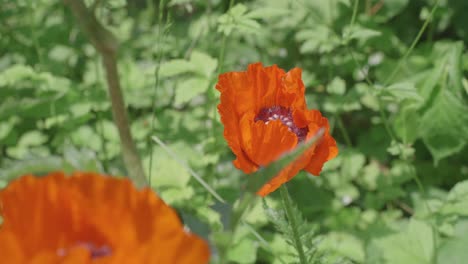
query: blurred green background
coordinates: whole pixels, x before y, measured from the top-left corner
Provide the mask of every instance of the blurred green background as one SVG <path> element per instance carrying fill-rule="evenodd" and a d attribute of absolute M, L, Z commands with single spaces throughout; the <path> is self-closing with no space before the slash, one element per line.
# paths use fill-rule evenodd
<path fill-rule="evenodd" d="M 305 247 L 318 252 L 317 263 L 466 263 L 468 243 L 468 52 L 468 2 L 464 0 L 254 0 L 250 1 L 190 0 L 155 1 L 147 0 L 86 0 L 88 7 L 93 8 L 100 22 L 116 35 L 119 43 L 118 66 L 134 138 L 152 186 L 169 204 L 177 208 L 185 222 L 195 231 L 211 241 L 213 232 L 219 231 L 226 220 L 226 205 L 218 202 L 179 162 L 184 162 L 230 203 L 236 201 L 246 177 L 230 164 L 234 158 L 222 136 L 223 128 L 215 109 L 220 97 L 213 87 L 220 72 L 245 70 L 249 63 L 260 61 L 265 65 L 277 64 L 285 70 L 302 67 L 308 108 L 318 109 L 329 119 L 333 135 L 339 144 L 340 155 L 326 165 L 320 178 L 301 173 L 288 184 L 289 192 L 303 218 L 308 235 Z M 118 133 L 113 123 L 105 78 L 100 57 L 81 30 L 71 12 L 62 1 L 44 0 L 0 0 L 0 187 L 21 174 L 32 172 L 38 174 L 53 170 L 90 170 L 125 176 Z M 279 194 L 275 192 L 266 199 L 266 210 L 260 200 L 249 213 L 236 235 L 228 256 L 232 263 L 293 263 L 296 258 L 293 247 L 286 242 L 284 232 L 276 230 L 270 211 L 279 208 Z M 162 147 L 152 139 L 155 135 L 165 143 Z M 178 160 L 171 156 L 166 149 L 176 153 Z"/>

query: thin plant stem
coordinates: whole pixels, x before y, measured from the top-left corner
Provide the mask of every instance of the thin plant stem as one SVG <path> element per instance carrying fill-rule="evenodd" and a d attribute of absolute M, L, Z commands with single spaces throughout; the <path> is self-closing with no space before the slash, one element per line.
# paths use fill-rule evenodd
<path fill-rule="evenodd" d="M 228 37 L 227 35 L 223 33 L 222 43 L 219 55 L 218 56 L 218 63 L 217 76 L 218 76 L 222 73 L 224 64 L 225 57 L 225 53 L 227 42 Z M 215 104 L 213 104 L 212 111 L 213 116 L 212 123 L 212 128 L 211 132 L 213 137 L 217 128 L 217 124 L 216 119 L 217 108 Z M 234 0 L 230 0 L 227 12 L 231 9 L 234 4 Z M 213 87 L 215 80 L 216 82 L 216 78 L 212 78 L 212 80 L 209 85 L 209 88 Z M 211 89 L 209 89 L 209 93 L 207 94 L 212 94 L 212 93 Z M 206 112 L 209 113 L 209 107 Z"/>
<path fill-rule="evenodd" d="M 357 15 L 358 8 L 359 4 L 359 0 L 355 0 L 354 2 L 353 11 L 350 24 L 350 27 L 352 27 L 355 23 Z"/>
<path fill-rule="evenodd" d="M 27 1 L 29 5 L 28 4 L 31 13 L 30 16 L 31 27 L 30 25 L 31 33 L 31 35 L 33 43 L 34 49 L 38 58 L 39 68 L 44 64 L 43 58 L 43 54 L 41 48 L 40 48 L 38 39 L 37 34 L 39 31 L 35 25 L 35 21 L 36 15 L 35 10 L 33 6 L 33 1 Z"/>
<path fill-rule="evenodd" d="M 118 43 L 114 35 L 99 22 L 95 15 L 85 4 L 82 0 L 63 0 L 70 8 L 87 37 L 94 47 L 102 56 L 103 64 L 106 74 L 107 85 L 111 103 L 114 122 L 118 130 L 121 144 L 124 163 L 130 177 L 135 185 L 140 188 L 146 186 L 147 184 L 141 160 L 134 142 L 130 128 L 128 116 L 120 83 L 120 79 L 117 67 L 117 57 Z"/>
<path fill-rule="evenodd" d="M 218 75 L 222 73 L 223 67 L 225 54 L 226 44 L 228 36 L 225 34 L 223 34 L 222 46 L 221 47 L 219 55 L 218 71 Z M 229 5 L 227 12 L 231 9 L 234 4 L 234 0 L 230 0 Z"/>
<path fill-rule="evenodd" d="M 305 254 L 300 236 L 297 224 L 294 217 L 292 210 L 292 203 L 289 196 L 287 188 L 284 184 L 280 187 L 280 191 L 283 207 L 292 230 L 293 234 L 294 242 L 296 250 L 297 249 L 300 261 L 301 264 L 307 264 L 307 260 Z"/>
<path fill-rule="evenodd" d="M 389 125 L 387 116 L 386 116 L 382 101 L 381 101 L 380 97 L 377 97 L 377 98 L 379 110 L 380 117 L 381 115 L 382 122 L 387 133 L 391 138 L 392 140 L 397 141 L 395 136 L 391 129 L 390 125 Z M 348 46 L 346 47 L 352 59 L 356 66 L 360 69 L 362 69 L 362 65 L 359 63 L 355 57 L 354 53 Z M 374 83 L 370 80 L 366 73 L 361 71 L 361 72 L 365 78 L 367 84 L 375 89 L 375 87 Z"/>
<path fill-rule="evenodd" d="M 338 114 L 336 114 L 335 119 L 336 119 L 337 125 L 341 132 L 343 136 L 347 146 L 351 148 L 352 146 L 352 142 L 350 138 L 349 134 L 344 125 L 341 116 Z"/>
<path fill-rule="evenodd" d="M 184 160 L 180 159 L 178 155 L 170 148 L 158 137 L 154 135 L 151 139 L 155 142 L 175 160 L 181 166 L 188 172 L 217 200 L 222 203 L 226 203 L 224 199 L 206 182 L 204 181 L 202 177 L 191 168 Z"/>
<path fill-rule="evenodd" d="M 437 0 L 432 8 L 430 14 L 426 19 L 423 25 L 419 31 L 416 37 L 413 41 L 410 47 L 399 61 L 397 65 L 384 83 L 385 85 L 383 86 L 387 86 L 392 80 L 398 72 L 409 55 L 413 50 L 417 44 L 431 21 L 434 14 L 439 4 L 440 0 Z"/>
<path fill-rule="evenodd" d="M 166 23 L 162 27 L 163 13 L 164 4 L 165 0 L 161 0 L 159 4 L 158 25 L 158 30 L 157 41 L 158 45 L 157 52 L 157 63 L 154 75 L 155 75 L 155 82 L 152 101 L 152 107 L 150 127 L 150 133 L 153 133 L 155 128 L 156 110 L 156 93 L 159 85 L 160 77 L 160 67 L 162 59 L 162 50 L 161 52 L 163 30 L 167 23 Z M 152 184 L 152 177 L 153 155 L 154 150 L 153 145 L 151 140 L 150 143 L 149 163 L 148 170 L 148 178 L 149 186 L 153 185 Z"/>
<path fill-rule="evenodd" d="M 109 162 L 107 146 L 106 145 L 106 140 L 104 136 L 104 130 L 102 113 L 101 113 L 96 104 L 96 111 L 97 127 L 97 131 L 101 139 L 101 149 L 103 153 L 104 157 L 103 165 L 105 173 L 106 172 L 108 172 L 109 166 L 108 162 Z M 98 81 L 98 83 L 102 83 L 101 80 L 101 74 L 99 62 L 99 58 L 95 58 L 95 70 L 96 78 Z M 95 4 L 94 9 L 98 8 Z"/>

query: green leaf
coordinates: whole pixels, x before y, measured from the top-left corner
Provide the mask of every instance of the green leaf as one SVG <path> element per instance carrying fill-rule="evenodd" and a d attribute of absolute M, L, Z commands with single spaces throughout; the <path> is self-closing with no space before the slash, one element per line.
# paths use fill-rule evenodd
<path fill-rule="evenodd" d="M 152 177 L 151 181 L 154 187 L 158 188 L 165 187 L 177 187 L 181 188 L 187 185 L 190 179 L 190 173 L 184 168 L 165 151 L 159 147 L 154 147 L 153 158 L 151 175 Z M 150 160 L 148 155 L 144 160 L 145 171 L 149 171 Z"/>
<path fill-rule="evenodd" d="M 428 264 L 432 264 L 432 260 L 434 256 L 435 245 L 433 229 L 425 222 L 412 218 L 409 223 L 406 229 L 399 233 L 383 237 L 374 241 L 375 245 L 380 249 L 383 255 L 384 263 L 392 264 L 395 263 L 409 263 Z"/>
<path fill-rule="evenodd" d="M 398 137 L 402 139 L 403 143 L 410 144 L 414 142 L 419 136 L 420 115 L 417 110 L 418 110 L 413 103 L 408 103 L 404 102 L 400 107 L 401 107 L 397 114 L 393 123 L 394 129 L 398 136 Z"/>
<path fill-rule="evenodd" d="M 250 18 L 247 12 L 247 7 L 242 4 L 237 4 L 226 13 L 219 17 L 218 22 L 218 31 L 223 33 L 227 36 L 231 34 L 232 31 L 236 30 L 240 32 L 249 33 L 253 33 L 260 29 L 260 24 L 256 21 Z"/>
<path fill-rule="evenodd" d="M 355 25 L 353 26 L 344 28 L 343 33 L 343 38 L 345 42 L 347 42 L 353 39 L 356 39 L 360 41 L 365 41 L 374 37 L 380 36 L 382 34 L 379 31 L 367 28 L 365 28 L 359 25 Z"/>
<path fill-rule="evenodd" d="M 468 216 L 468 180 L 466 180 L 456 184 L 450 191 L 447 196 L 446 201 L 444 205 L 441 210 L 441 213 L 444 214 L 451 215 L 451 214 Z"/>
<path fill-rule="evenodd" d="M 209 80 L 202 78 L 192 78 L 182 81 L 178 86 L 175 93 L 176 94 L 175 99 L 175 104 L 178 105 L 183 104 L 188 102 L 198 95 L 205 92 L 208 88 L 209 84 Z"/>
<path fill-rule="evenodd" d="M 468 236 L 465 235 L 464 237 L 451 238 L 443 242 L 441 246 L 438 251 L 438 255 L 437 264 L 465 264 L 468 257 Z"/>
<path fill-rule="evenodd" d="M 190 58 L 190 63 L 194 66 L 192 66 L 194 70 L 195 71 L 206 78 L 209 79 L 216 69 L 217 67 L 217 59 L 213 58 L 210 56 L 204 53 L 197 51 L 193 51 Z"/>
<path fill-rule="evenodd" d="M 468 138 L 468 106 L 447 89 L 441 91 L 439 96 L 435 100 L 433 105 L 423 116 L 420 123 L 420 134 L 424 142 L 433 156 L 435 164 L 442 159 L 460 151 L 466 145 Z"/>
<path fill-rule="evenodd" d="M 336 94 L 338 95 L 342 95 L 345 93 L 346 89 L 346 84 L 343 79 L 339 78 L 340 77 L 335 77 L 327 87 L 327 91 L 330 93 Z"/>
<path fill-rule="evenodd" d="M 342 161 L 341 174 L 344 178 L 349 180 L 357 177 L 360 171 L 363 167 L 365 163 L 365 156 L 361 153 L 357 151 L 348 151 L 342 153 Z"/>
<path fill-rule="evenodd" d="M 290 10 L 279 8 L 265 6 L 265 7 L 256 8 L 252 11 L 247 14 L 247 17 L 254 19 L 266 19 L 278 17 L 281 17 L 290 13 Z"/>
<path fill-rule="evenodd" d="M 349 258 L 358 263 L 363 263 L 365 259 L 365 254 L 364 249 L 363 242 L 356 237 L 350 234 L 342 232 L 331 232 L 326 235 L 324 239 L 320 245 L 320 249 L 326 251 L 327 255 L 333 253 Z"/>
<path fill-rule="evenodd" d="M 234 242 L 228 252 L 227 256 L 229 260 L 235 263 L 241 263 L 239 264 L 248 263 L 255 263 L 257 254 L 258 244 L 247 236 L 249 234 L 245 227 L 241 226 L 240 229 L 236 233 L 237 239 L 235 239 L 239 241 Z"/>
<path fill-rule="evenodd" d="M 423 98 L 419 95 L 417 90 L 415 87 L 414 83 L 406 82 L 399 82 L 401 83 L 396 83 L 389 86 L 385 88 L 377 90 L 380 96 L 385 100 L 390 100 L 398 102 L 400 102 L 407 99 L 407 100 L 411 100 L 420 103 L 423 101 Z"/>
<path fill-rule="evenodd" d="M 163 65 L 162 63 L 159 73 L 161 77 L 170 77 L 185 73 L 192 72 L 194 69 L 193 64 L 185 60 L 181 59 L 176 59 L 165 62 Z"/>

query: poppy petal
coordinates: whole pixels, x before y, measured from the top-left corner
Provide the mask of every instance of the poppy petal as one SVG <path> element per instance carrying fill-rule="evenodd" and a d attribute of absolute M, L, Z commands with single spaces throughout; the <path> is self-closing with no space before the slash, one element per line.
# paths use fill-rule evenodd
<path fill-rule="evenodd" d="M 168 206 L 150 189 L 137 190 L 128 179 L 120 179 L 94 173 L 76 173 L 69 178 L 62 173 L 52 173 L 41 178 L 28 175 L 11 182 L 5 189 L 0 190 L 0 198 L 1 214 L 4 220 L 0 233 L 0 253 L 11 252 L 7 254 L 0 254 L 6 263 L 23 263 L 15 260 L 22 259 L 32 260 L 28 263 L 110 263 L 114 264 L 135 263 L 207 263 L 210 255 L 208 245 L 201 239 L 185 230 L 174 210 Z M 2 241 L 11 241 L 6 246 Z"/>
<path fill-rule="evenodd" d="M 236 160 L 233 162 L 236 167 L 243 170 L 246 173 L 251 173 L 257 169 L 257 165 L 251 162 L 242 149 L 241 144 L 241 140 L 239 136 L 241 133 L 240 126 L 239 128 L 240 117 L 233 108 L 232 104 L 229 100 L 229 95 L 222 92 L 221 97 L 221 104 L 218 105 L 218 110 L 221 117 L 221 121 L 224 125 L 224 137 L 232 151 L 236 156 Z"/>
<path fill-rule="evenodd" d="M 252 161 L 260 166 L 264 166 L 279 158 L 278 157 L 294 148 L 297 144 L 297 137 L 293 132 L 289 131 L 288 127 L 283 124 L 278 120 L 271 121 L 267 124 L 261 121 L 253 122 L 253 112 L 245 115 L 241 121 L 240 126 L 243 132 L 242 137 L 242 146 L 246 153 Z"/>
<path fill-rule="evenodd" d="M 299 68 L 294 68 L 286 73 L 282 81 L 282 86 L 278 95 L 277 104 L 281 106 L 286 107 L 293 109 L 306 109 L 306 104 L 304 95 L 305 91 L 305 87 L 302 81 L 302 70 Z"/>
<path fill-rule="evenodd" d="M 319 175 L 325 162 L 335 157 L 338 153 L 335 140 L 328 135 L 326 135 L 319 144 L 316 149 L 316 153 L 312 156 L 309 162 L 305 168 L 308 172 L 316 176 Z"/>
<path fill-rule="evenodd" d="M 304 153 L 289 164 L 284 168 L 274 177 L 267 183 L 263 185 L 261 189 L 256 193 L 261 196 L 264 197 L 277 189 L 283 184 L 287 182 L 293 178 L 300 171 L 305 167 L 315 153 L 316 145 L 314 144 L 308 148 Z"/>

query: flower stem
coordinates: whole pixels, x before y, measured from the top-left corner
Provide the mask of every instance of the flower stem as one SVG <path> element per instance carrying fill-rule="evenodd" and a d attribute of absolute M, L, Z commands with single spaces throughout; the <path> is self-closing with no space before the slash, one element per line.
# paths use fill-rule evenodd
<path fill-rule="evenodd" d="M 137 149 L 132 137 L 127 113 L 123 95 L 120 85 L 120 79 L 117 67 L 117 55 L 118 45 L 115 36 L 100 23 L 93 12 L 87 8 L 83 1 L 79 0 L 65 0 L 64 2 L 68 5 L 75 16 L 83 31 L 88 37 L 91 43 L 102 57 L 104 70 L 105 69 L 109 95 L 110 97 L 114 122 L 118 130 L 121 144 L 124 163 L 131 179 L 137 187 L 143 187 L 147 185 L 141 160 L 138 154 Z"/>
<path fill-rule="evenodd" d="M 289 196 L 287 188 L 284 184 L 280 187 L 280 192 L 282 200 L 282 204 L 288 220 L 292 230 L 294 241 L 295 247 L 298 252 L 300 261 L 301 264 L 307 264 L 307 260 L 304 252 L 302 242 L 300 238 L 298 227 L 293 214 L 292 209 L 292 203 Z"/>

